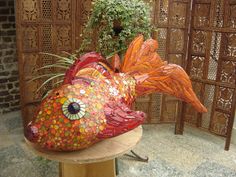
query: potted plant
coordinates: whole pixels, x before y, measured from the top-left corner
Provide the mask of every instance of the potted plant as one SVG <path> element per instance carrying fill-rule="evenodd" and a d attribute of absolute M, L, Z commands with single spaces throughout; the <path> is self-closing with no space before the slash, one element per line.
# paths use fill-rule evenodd
<path fill-rule="evenodd" d="M 79 50 L 79 54 L 86 52 L 86 49 L 89 48 L 92 43 L 96 43 L 96 51 L 107 57 L 111 56 L 115 53 L 123 54 L 123 53 L 127 48 L 128 44 L 139 34 L 143 34 L 147 38 L 149 38 L 151 33 L 152 28 L 150 14 L 150 6 L 141 0 L 108 0 L 97 0 L 93 2 L 92 13 L 81 35 L 83 39 L 81 46 Z M 96 39 L 93 39 L 94 34 L 96 34 Z"/>

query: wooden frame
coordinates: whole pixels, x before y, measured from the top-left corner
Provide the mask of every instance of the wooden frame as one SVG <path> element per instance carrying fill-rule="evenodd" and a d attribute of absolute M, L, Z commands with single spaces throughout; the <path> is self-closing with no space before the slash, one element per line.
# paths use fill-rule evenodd
<path fill-rule="evenodd" d="M 227 52 L 225 51 L 229 46 L 225 39 L 228 34 L 232 34 L 236 35 L 236 29 L 228 26 L 230 4 L 236 4 L 234 1 L 226 1 L 202 0 L 200 1 L 193 1 L 192 20 L 190 31 L 190 39 L 189 37 L 190 44 L 188 50 L 188 58 L 187 71 L 192 77 L 192 81 L 201 85 L 200 93 L 199 93 L 201 102 L 206 103 L 207 99 L 211 99 L 212 102 L 211 107 L 208 111 L 210 112 L 209 118 L 209 123 L 208 127 L 204 127 L 204 119 L 203 115 L 198 113 L 196 117 L 189 115 L 189 123 L 200 128 L 204 128 L 213 133 L 226 137 L 225 151 L 229 149 L 231 134 L 233 126 L 235 106 L 235 74 L 230 75 L 229 73 L 234 73 L 236 69 L 236 57 L 229 57 L 225 56 Z M 206 34 L 205 42 L 205 52 L 204 54 L 193 52 L 193 45 L 197 46 L 194 31 L 204 32 Z M 198 17 L 196 12 L 195 14 L 195 9 L 200 8 L 205 6 L 209 7 L 209 16 L 204 18 L 207 24 L 203 26 L 199 27 L 194 24 L 195 21 Z M 191 75 L 191 71 L 193 71 L 193 56 L 204 57 L 204 61 L 202 74 L 195 75 Z M 213 88 L 214 97 L 210 98 L 206 94 L 209 87 Z M 232 68 L 224 68 L 224 61 L 232 62 Z M 183 116 L 185 116 L 185 121 L 188 115 L 186 105 L 183 107 Z M 231 45 L 236 45 L 236 37 Z M 214 66 L 212 62 L 215 59 L 216 61 Z M 214 73 L 211 69 L 211 66 L 214 67 Z M 213 42 L 215 42 L 215 46 L 211 47 Z M 216 40 L 222 41 L 218 44 Z M 227 80 L 221 76 L 228 77 Z M 226 93 L 221 93 L 223 89 Z M 197 120 L 194 124 L 192 120 Z M 218 39 L 216 38 L 218 34 Z"/>

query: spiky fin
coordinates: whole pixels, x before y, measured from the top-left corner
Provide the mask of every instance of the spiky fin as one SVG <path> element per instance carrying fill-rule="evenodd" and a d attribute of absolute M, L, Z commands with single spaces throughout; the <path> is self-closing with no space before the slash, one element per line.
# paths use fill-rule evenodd
<path fill-rule="evenodd" d="M 93 63 L 104 62 L 104 58 L 99 54 L 95 52 L 91 52 L 89 53 L 88 53 L 77 59 L 74 63 L 67 71 L 64 79 L 63 84 L 71 84 L 73 79 L 75 79 L 76 75 L 78 72 L 80 70 L 87 65 Z"/>
<path fill-rule="evenodd" d="M 158 45 L 157 41 L 150 39 L 144 42 L 143 36 L 138 36 L 130 45 L 125 56 L 121 71 L 131 75 L 136 79 L 137 83 L 136 87 L 136 91 L 139 96 L 141 95 L 153 93 L 158 92 L 169 94 L 189 103 L 193 105 L 195 109 L 201 112 L 207 112 L 206 108 L 202 105 L 193 91 L 191 82 L 188 76 L 184 70 L 180 66 L 173 64 L 168 64 L 162 60 L 156 52 Z"/>

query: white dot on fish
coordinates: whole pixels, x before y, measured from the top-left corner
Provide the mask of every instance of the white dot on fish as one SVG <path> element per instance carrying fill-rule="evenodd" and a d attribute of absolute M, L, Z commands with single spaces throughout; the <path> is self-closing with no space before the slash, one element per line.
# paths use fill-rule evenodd
<path fill-rule="evenodd" d="M 80 90 L 81 95 L 82 94 L 85 94 L 85 90 Z"/>

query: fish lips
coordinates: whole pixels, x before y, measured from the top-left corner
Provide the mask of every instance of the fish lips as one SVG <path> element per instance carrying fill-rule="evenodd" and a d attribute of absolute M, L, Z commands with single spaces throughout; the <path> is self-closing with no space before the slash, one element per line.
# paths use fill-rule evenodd
<path fill-rule="evenodd" d="M 31 142 L 33 143 L 37 142 L 37 141 L 39 137 L 39 132 L 38 127 L 32 124 L 32 122 L 30 122 L 25 129 L 24 132 L 25 137 Z"/>

